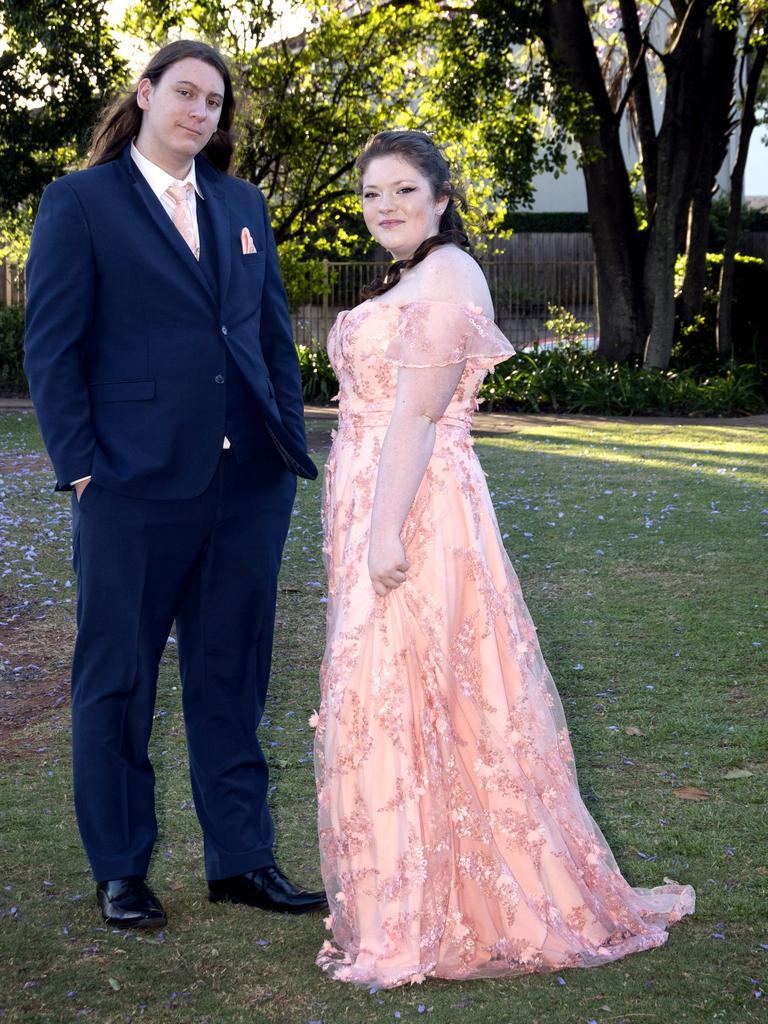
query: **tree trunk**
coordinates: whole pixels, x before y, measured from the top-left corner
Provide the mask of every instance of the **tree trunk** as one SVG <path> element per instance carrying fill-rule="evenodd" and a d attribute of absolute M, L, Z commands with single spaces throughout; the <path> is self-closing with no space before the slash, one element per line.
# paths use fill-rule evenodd
<path fill-rule="evenodd" d="M 599 353 L 611 360 L 622 361 L 641 352 L 647 330 L 642 291 L 642 244 L 635 217 L 631 188 L 619 139 L 618 122 L 609 102 L 582 0 L 544 0 L 542 10 L 544 22 L 542 38 L 552 72 L 571 88 L 590 97 L 595 115 L 594 123 L 580 133 L 578 141 L 585 157 L 584 171 L 595 256 L 597 283 Z"/>
<path fill-rule="evenodd" d="M 652 223 L 644 277 L 646 305 L 650 327 L 644 355 L 644 366 L 648 369 L 664 369 L 669 365 L 674 338 L 675 318 L 674 267 L 681 240 L 681 231 L 702 154 L 706 123 L 699 99 L 701 92 L 701 55 L 696 45 L 706 14 L 707 0 L 692 0 L 672 49 L 664 58 L 666 83 L 664 113 L 658 136 L 657 203 Z"/>
<path fill-rule="evenodd" d="M 710 213 L 716 174 L 725 158 L 730 132 L 731 106 L 734 88 L 736 29 L 721 30 L 708 20 L 702 34 L 703 92 L 700 100 L 706 113 L 707 128 L 701 161 L 689 207 L 686 240 L 686 266 L 679 313 L 688 322 L 701 313 L 703 306 Z"/>
<path fill-rule="evenodd" d="M 747 87 L 744 97 L 737 157 L 731 177 L 731 188 L 729 214 L 720 280 L 717 325 L 717 348 L 719 357 L 724 360 L 731 357 L 733 350 L 732 311 L 735 257 L 741 220 L 741 209 L 745 168 L 751 135 L 755 124 L 755 102 L 758 84 L 768 53 L 764 45 L 755 52 L 747 77 Z"/>
<path fill-rule="evenodd" d="M 643 40 L 640 28 L 637 5 L 635 0 L 620 0 L 622 28 L 626 41 L 628 55 L 634 78 L 634 102 L 647 208 L 649 215 L 655 206 L 657 195 L 657 156 L 655 123 Z"/>
<path fill-rule="evenodd" d="M 616 158 L 621 152 L 616 131 L 615 147 L 603 144 L 605 156 L 586 165 L 584 170 L 595 260 L 599 343 L 598 350 L 600 355 L 612 361 L 623 361 L 642 352 L 642 344 L 647 332 L 642 285 L 642 238 L 639 232 L 632 203 L 628 178 L 625 191 L 621 186 L 622 176 L 627 177 L 623 161 L 617 166 Z"/>
<path fill-rule="evenodd" d="M 662 160 L 660 160 L 659 195 L 649 246 L 644 276 L 646 307 L 650 312 L 650 328 L 644 354 L 644 368 L 649 369 L 665 369 L 669 364 L 674 336 L 675 305 L 674 288 L 674 267 L 676 255 L 676 235 L 678 206 L 673 195 L 664 195 L 665 180 L 670 176 Z"/>
<path fill-rule="evenodd" d="M 705 156 L 702 162 L 702 173 L 690 203 L 686 248 L 686 264 L 680 304 L 680 316 L 686 323 L 692 320 L 702 312 L 706 279 L 706 254 L 708 250 L 709 230 L 709 221 L 712 199 L 712 158 Z"/>

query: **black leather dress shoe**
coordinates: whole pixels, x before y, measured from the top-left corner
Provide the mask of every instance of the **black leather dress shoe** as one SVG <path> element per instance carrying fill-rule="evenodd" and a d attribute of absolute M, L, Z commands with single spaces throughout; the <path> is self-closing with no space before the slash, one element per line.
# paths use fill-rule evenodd
<path fill-rule="evenodd" d="M 105 922 L 113 927 L 126 928 L 159 928 L 167 923 L 166 915 L 160 902 L 141 876 L 131 876 L 117 879 L 99 882 L 97 886 L 97 900 Z"/>
<path fill-rule="evenodd" d="M 296 914 L 300 914 L 324 910 L 328 906 L 325 892 L 301 890 L 294 886 L 276 866 L 268 866 L 225 879 L 209 881 L 209 898 L 212 903 L 224 901 L 252 906 L 266 910 Z"/>

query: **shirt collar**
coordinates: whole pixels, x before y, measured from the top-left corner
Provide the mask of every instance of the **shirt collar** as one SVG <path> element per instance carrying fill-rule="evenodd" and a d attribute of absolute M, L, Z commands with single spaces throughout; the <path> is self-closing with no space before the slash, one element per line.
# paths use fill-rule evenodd
<path fill-rule="evenodd" d="M 132 159 L 146 180 L 154 194 L 160 199 L 170 185 L 178 185 L 185 186 L 187 182 L 191 183 L 200 199 L 205 199 L 196 181 L 196 166 L 193 159 L 188 175 L 183 179 L 175 178 L 140 153 L 132 141 L 130 153 Z"/>

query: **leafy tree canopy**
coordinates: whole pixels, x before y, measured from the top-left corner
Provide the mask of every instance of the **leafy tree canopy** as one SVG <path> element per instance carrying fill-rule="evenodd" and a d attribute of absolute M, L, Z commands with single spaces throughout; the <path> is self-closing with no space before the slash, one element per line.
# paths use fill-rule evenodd
<path fill-rule="evenodd" d="M 716 176 L 737 120 L 743 140 L 748 141 L 754 104 L 753 90 L 734 91 L 734 78 L 749 79 L 750 52 L 757 72 L 765 56 L 767 0 L 533 0 L 470 0 L 457 6 L 442 58 L 448 101 L 458 117 L 476 117 L 481 139 L 487 143 L 499 178 L 515 188 L 515 166 L 505 166 L 514 138 L 503 118 L 519 125 L 518 110 L 527 103 L 549 122 L 535 156 L 556 166 L 569 145 L 577 144 L 585 179 L 596 257 L 601 353 L 617 360 L 642 355 L 648 366 L 666 367 L 670 356 L 675 323 L 674 256 L 685 248 L 690 254 L 683 302 L 692 316 L 701 305 L 710 205 Z M 636 167 L 628 166 L 624 134 L 628 122 L 640 158 Z M 741 178 L 733 182 L 738 213 Z"/>
<path fill-rule="evenodd" d="M 86 150 L 88 133 L 106 98 L 123 77 L 124 69 L 107 26 L 106 0 L 6 0 L 0 8 L 0 211 L 12 211 L 27 200 L 36 201 L 45 185 L 66 170 Z"/>

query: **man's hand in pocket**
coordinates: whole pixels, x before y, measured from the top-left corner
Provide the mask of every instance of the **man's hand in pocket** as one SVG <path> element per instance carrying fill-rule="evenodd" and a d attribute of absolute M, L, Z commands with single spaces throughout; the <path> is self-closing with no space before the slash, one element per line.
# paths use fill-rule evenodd
<path fill-rule="evenodd" d="M 75 490 L 75 491 L 78 502 L 80 501 L 83 493 L 89 484 L 91 477 L 77 482 L 73 485 Z"/>

